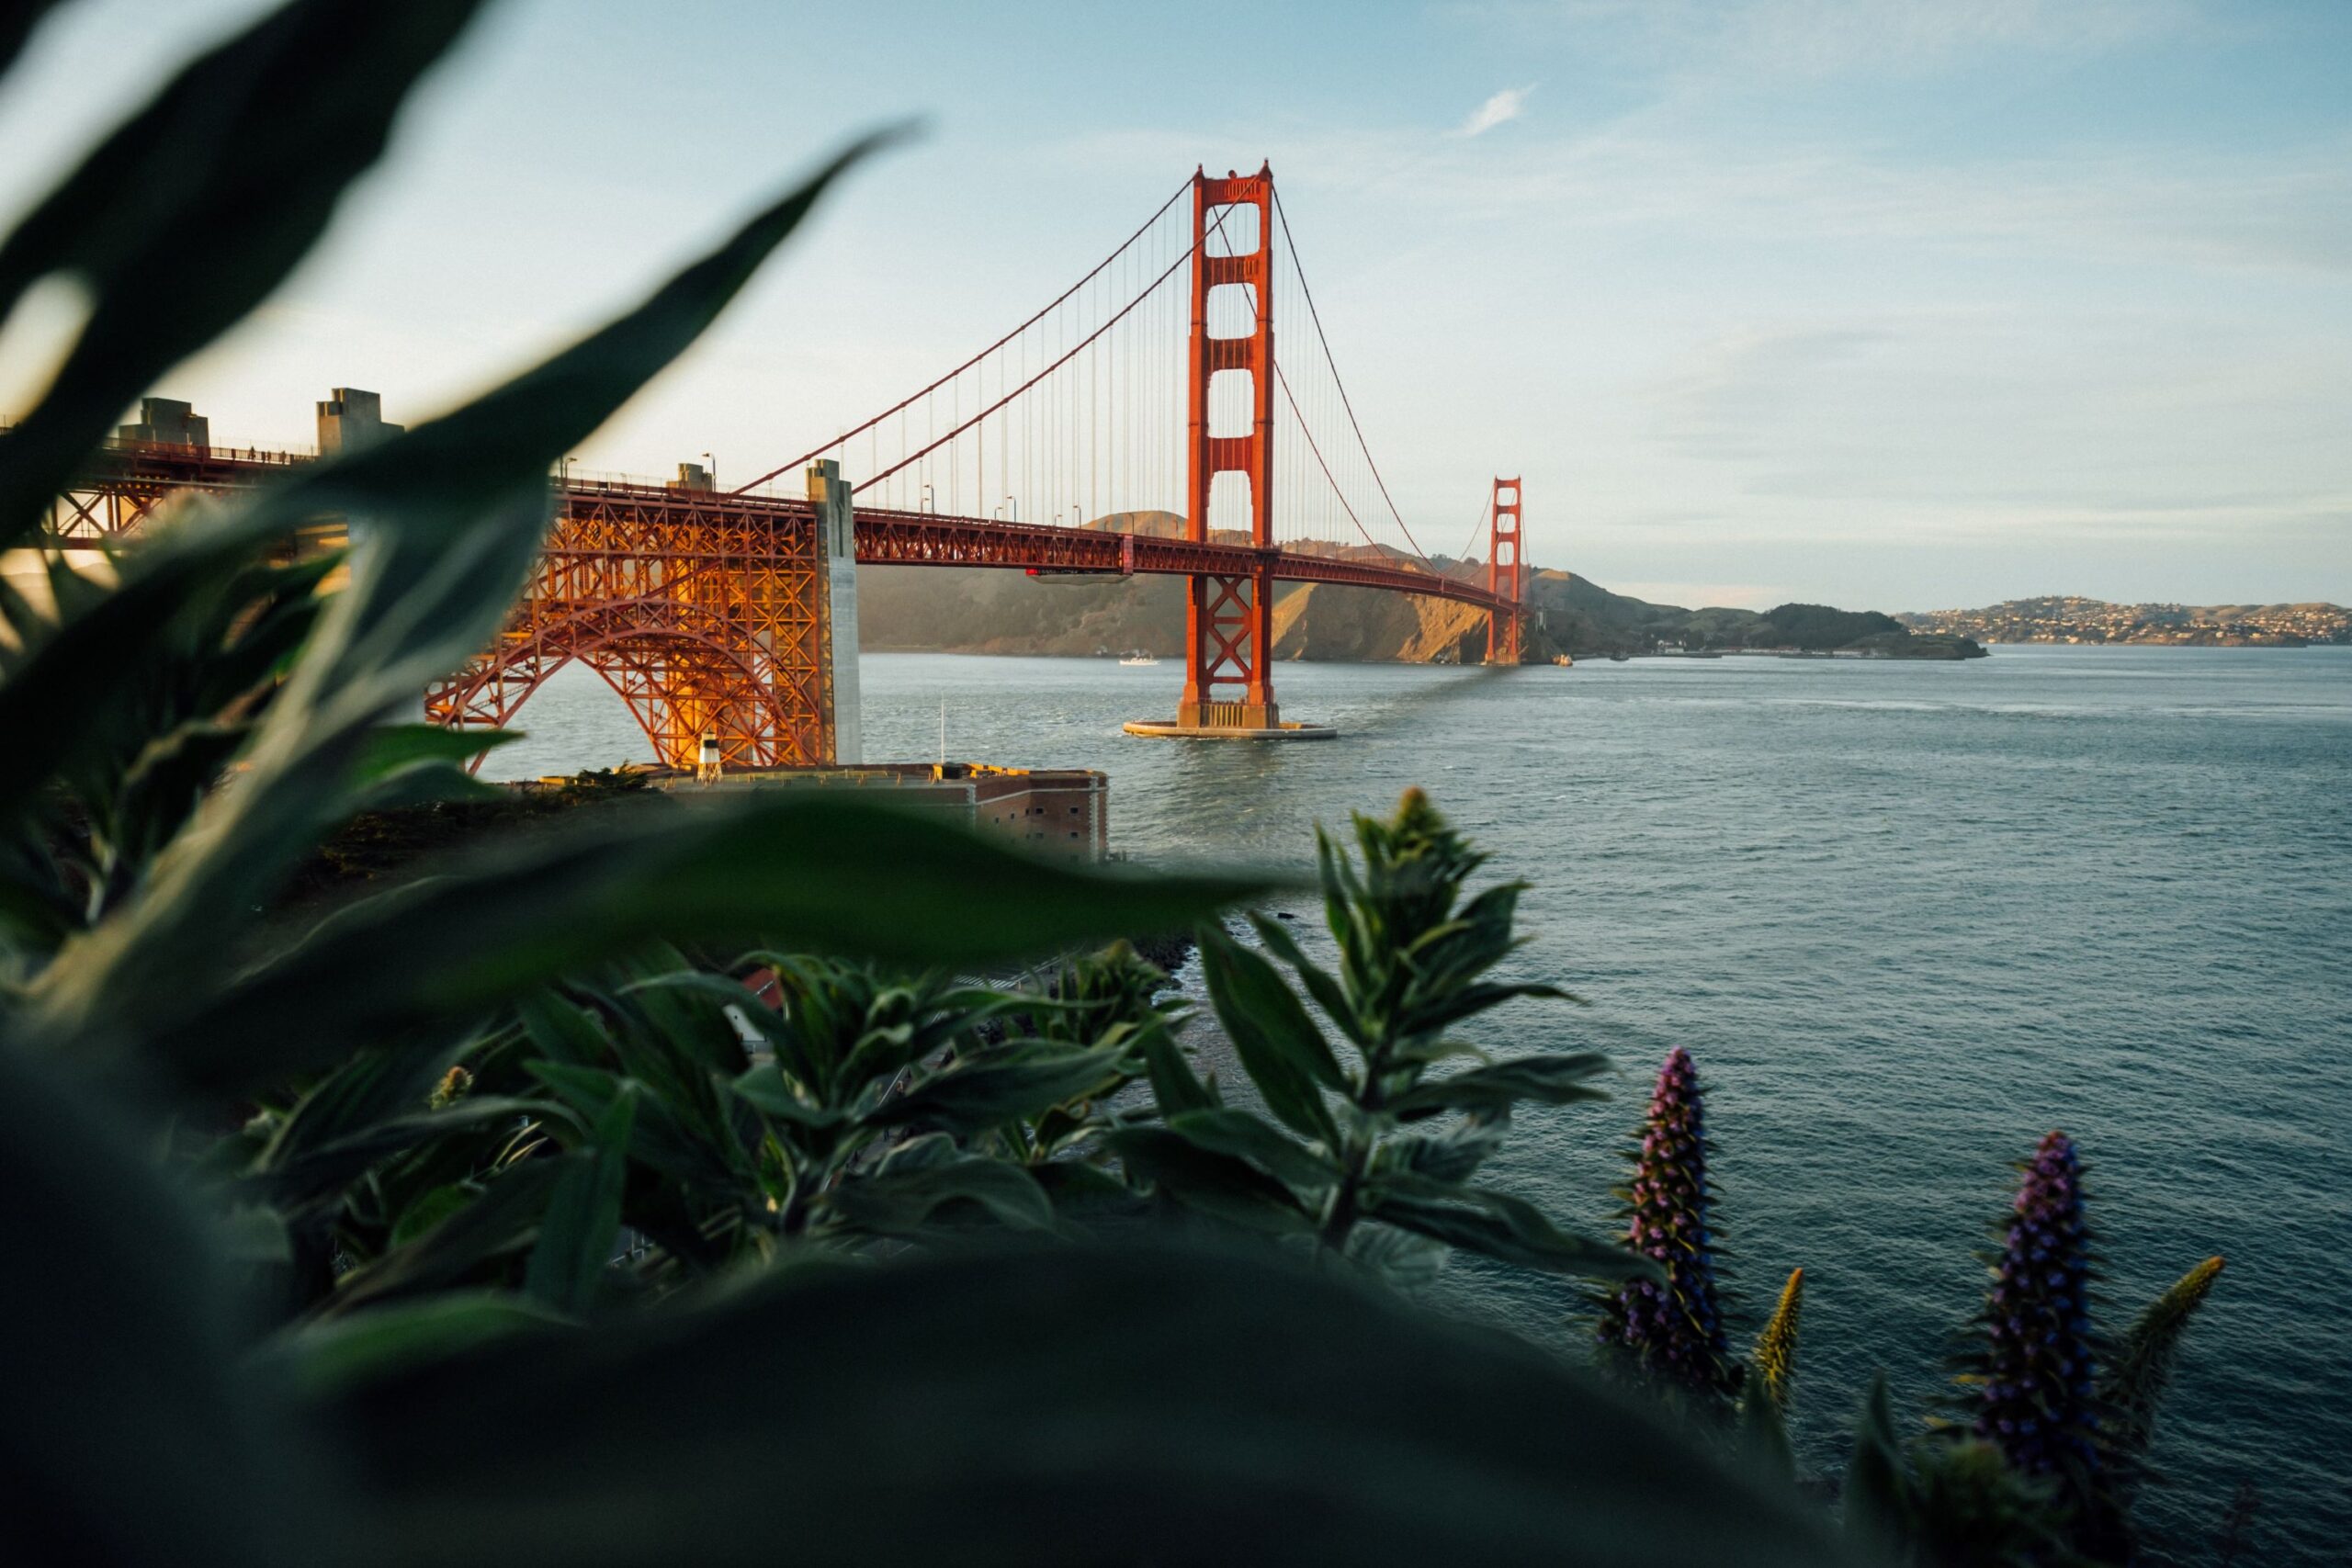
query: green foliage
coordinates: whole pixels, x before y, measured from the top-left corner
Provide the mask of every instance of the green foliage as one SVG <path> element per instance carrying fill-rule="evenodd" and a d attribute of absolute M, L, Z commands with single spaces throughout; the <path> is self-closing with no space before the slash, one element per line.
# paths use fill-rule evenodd
<path fill-rule="evenodd" d="M 1914 1522 L 1916 1560 L 1931 1568 L 2029 1568 L 2072 1559 L 2068 1508 L 2052 1480 L 2026 1474 L 1993 1443 L 1971 1437 L 1947 1440 L 1927 1439 L 1912 1446 L 1907 1506 Z"/>
<path fill-rule="evenodd" d="M 1562 995 L 1549 987 L 1487 978 L 1515 944 L 1510 927 L 1521 884 L 1502 884 L 1464 898 L 1466 884 L 1484 860 L 1419 791 L 1408 791 L 1391 819 L 1355 818 L 1356 859 L 1318 834 L 1318 858 L 1327 919 L 1340 958 L 1337 975 L 1312 961 L 1279 919 L 1251 917 L 1264 953 L 1245 946 L 1218 927 L 1203 927 L 1197 941 L 1213 1008 L 1266 1111 L 1224 1105 L 1212 1087 L 1153 1079 L 1167 1117 L 1162 1126 L 1115 1129 L 1108 1137 L 1132 1178 L 1175 1204 L 1406 1278 L 1427 1272 L 1444 1247 L 1461 1247 L 1520 1267 L 1612 1279 L 1653 1272 L 1651 1264 L 1607 1243 L 1564 1232 L 1526 1201 L 1470 1180 L 1500 1144 L 1516 1103 L 1568 1104 L 1600 1096 L 1592 1082 L 1608 1066 L 1598 1054 L 1544 1054 L 1499 1060 L 1452 1032 L 1457 1025 L 1510 998 Z M 1434 1069 L 1460 1060 L 1476 1064 L 1447 1074 Z M 1276 961 L 1294 973 L 1304 999 Z"/>
<path fill-rule="evenodd" d="M 1844 1484 L 1844 1520 L 1849 1545 L 1878 1560 L 1928 1568 L 2018 1568 L 2072 1560 L 2064 1544 L 2064 1514 L 2052 1482 L 2023 1474 L 1994 1445 L 1975 1438 L 1929 1435 L 1905 1442 L 1897 1432 L 1883 1375 L 1874 1378 L 1857 1425 Z"/>
<path fill-rule="evenodd" d="M 14 1264 L 49 1285 L 0 1294 L 0 1351 L 11 1389 L 0 1420 L 13 1459 L 10 1561 L 70 1541 L 80 1556 L 140 1568 L 317 1562 L 478 1564 L 757 1563 L 796 1558 L 969 1563 L 1347 1560 L 1403 1566 L 1438 1559 L 1623 1564 L 1656 1549 L 1674 1561 L 1811 1565 L 1838 1559 L 1804 1511 L 1690 1453 L 1672 1430 L 1526 1346 L 1444 1325 L 1329 1278 L 1223 1252 L 1108 1247 L 1006 1252 L 881 1269 L 785 1270 L 588 1331 L 556 1324 L 513 1297 L 463 1292 L 300 1326 L 255 1355 L 197 1223 L 112 1121 L 10 1052 L 0 1055 L 0 1191 L 38 1200 L 14 1227 Z"/>
<path fill-rule="evenodd" d="M 1847 647 L 1869 637 L 1891 635 L 1901 638 L 1908 629 L 1883 613 L 1846 611 L 1822 604 L 1783 604 L 1766 612 L 1761 622 L 1747 630 L 1745 640 L 1750 646 L 1770 647 L 1781 646 L 1814 650 L 1826 650 Z"/>

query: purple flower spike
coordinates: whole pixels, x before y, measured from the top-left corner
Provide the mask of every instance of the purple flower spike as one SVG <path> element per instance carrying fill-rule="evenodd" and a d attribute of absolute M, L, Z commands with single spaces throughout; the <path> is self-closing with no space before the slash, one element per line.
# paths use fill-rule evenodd
<path fill-rule="evenodd" d="M 1985 1332 L 1974 1425 L 1976 1434 L 1996 1443 L 2018 1470 L 2030 1475 L 2096 1476 L 2099 1462 L 2093 1343 L 2089 1325 L 2089 1236 L 2085 1222 L 2078 1155 L 2071 1140 L 2060 1131 L 2044 1136 L 2024 1172 L 1981 1320 Z"/>
<path fill-rule="evenodd" d="M 1599 1338 L 1624 1349 L 1644 1371 L 1706 1393 L 1732 1394 L 1739 1383 L 1739 1370 L 1729 1352 L 1718 1300 L 1702 1089 L 1690 1053 L 1679 1046 L 1668 1055 L 1657 1077 L 1638 1150 L 1633 1181 L 1624 1191 L 1626 1235 L 1630 1247 L 1665 1266 L 1668 1282 L 1661 1288 L 1644 1281 L 1627 1286 L 1604 1298 Z"/>

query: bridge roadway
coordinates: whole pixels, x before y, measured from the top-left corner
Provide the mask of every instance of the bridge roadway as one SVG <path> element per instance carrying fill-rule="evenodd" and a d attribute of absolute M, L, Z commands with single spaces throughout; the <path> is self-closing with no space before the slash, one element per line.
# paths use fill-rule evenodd
<path fill-rule="evenodd" d="M 1245 577 L 1270 559 L 1274 579 L 1370 588 L 1441 598 L 1508 613 L 1510 604 L 1477 582 L 1439 575 L 1420 567 L 1279 548 L 1264 552 L 1244 543 L 1177 538 L 861 506 L 854 511 L 856 558 L 861 564 L 994 568 L 1059 573 Z M 261 482 L 311 458 L 241 448 L 124 445 L 107 451 L 91 483 L 59 506 L 58 532 L 67 538 L 113 534 L 134 526 L 162 498 L 178 490 L 232 491 Z M 782 523 L 795 535 L 813 525 L 812 503 L 793 498 L 684 490 L 658 483 L 571 478 L 557 485 L 567 514 L 600 513 L 627 532 L 629 520 L 640 523 L 653 537 L 668 531 L 664 525 L 694 522 L 736 527 Z"/>

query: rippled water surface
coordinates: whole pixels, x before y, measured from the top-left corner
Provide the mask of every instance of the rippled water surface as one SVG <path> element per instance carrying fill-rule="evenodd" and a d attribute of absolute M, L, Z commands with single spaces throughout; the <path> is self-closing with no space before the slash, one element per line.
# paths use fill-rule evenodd
<path fill-rule="evenodd" d="M 1873 1367 L 1916 1406 L 1939 1385 L 1940 1356 L 1983 1286 L 1973 1250 L 2003 1208 L 2013 1162 L 2052 1126 L 2073 1133 L 2088 1156 L 2112 1325 L 2209 1252 L 2230 1265 L 2191 1339 L 2160 1434 L 2151 1516 L 2180 1561 L 2208 1561 L 2215 1527 L 2242 1481 L 2261 1488 L 2252 1561 L 2334 1561 L 2352 1529 L 2341 1471 L 2352 1455 L 2352 650 L 2007 648 L 1968 666 L 1726 658 L 1486 672 L 1384 666 L 1285 665 L 1276 680 L 1286 714 L 1340 725 L 1339 741 L 1266 747 L 1126 739 L 1118 722 L 1172 711 L 1180 671 L 1094 661 L 879 655 L 864 660 L 869 756 L 935 758 L 944 703 L 949 754 L 965 759 L 1109 771 L 1114 842 L 1140 860 L 1216 855 L 1307 864 L 1311 829 L 1420 784 L 1494 852 L 1496 872 L 1527 879 L 1525 971 L 1566 982 L 1591 1005 L 1512 1010 L 1488 1033 L 1502 1046 L 1605 1044 L 1630 1073 L 1615 1102 L 1525 1117 L 1494 1174 L 1561 1217 L 1600 1225 L 1647 1072 L 1670 1044 L 1690 1044 L 1705 1071 L 1740 1323 L 1751 1333 L 1789 1267 L 1808 1270 L 1798 1434 L 1815 1462 L 1835 1465 L 1847 1420 Z M 574 670 L 533 701 L 509 772 L 603 765 L 646 750 L 615 698 Z M 1575 1301 L 1560 1283 L 1456 1263 L 1447 1288 L 1536 1337 L 1559 1337 Z"/>

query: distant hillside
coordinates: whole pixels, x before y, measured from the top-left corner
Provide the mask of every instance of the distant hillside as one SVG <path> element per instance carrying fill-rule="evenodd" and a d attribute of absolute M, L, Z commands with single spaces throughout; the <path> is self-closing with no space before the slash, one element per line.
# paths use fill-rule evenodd
<path fill-rule="evenodd" d="M 1169 577 L 1069 576 L 1036 578 L 998 569 L 869 567 L 860 570 L 859 627 L 865 649 L 1087 656 L 1141 649 L 1170 658 L 1182 651 L 1183 581 Z M 1564 651 L 1577 656 L 1733 649 L 1848 650 L 1905 658 L 1967 658 L 1983 652 L 1966 638 L 1919 635 L 1887 615 L 1792 604 L 1766 612 L 1658 604 L 1615 593 L 1573 573 L 1538 569 L 1530 575 L 1529 596 L 1539 615 L 1529 629 L 1525 657 L 1545 662 Z M 1275 600 L 1275 657 L 1284 659 L 1474 664 L 1487 657 L 1486 615 L 1468 604 L 1329 584 L 1289 584 Z M 1180 533 L 1183 520 L 1170 513 L 1143 513 L 1102 518 L 1089 526 L 1156 535 Z M 1310 545 L 1306 547 L 1349 558 L 1396 555 L 1368 546 Z M 1481 578 L 1482 564 L 1440 557 L 1432 563 L 1450 576 Z"/>
<path fill-rule="evenodd" d="M 1792 603 L 1762 612 L 1725 607 L 1689 608 L 1648 602 L 1613 592 L 1575 573 L 1545 570 L 1532 573 L 1530 597 L 1543 610 L 1549 637 L 1573 653 L 1645 653 L 1662 649 L 1692 651 L 1781 650 L 1818 652 L 1854 651 L 1900 658 L 1960 659 L 1982 656 L 1982 649 L 1967 638 L 1919 634 L 1882 613 Z"/>
<path fill-rule="evenodd" d="M 2010 601 L 1984 608 L 1906 614 L 1898 618 L 1914 628 L 1999 642 L 2117 643 L 2202 646 L 2305 646 L 2317 643 L 2352 644 L 2352 609 L 2327 603 L 2191 606 L 2174 604 L 2119 604 L 2076 596 L 2043 596 Z"/>

